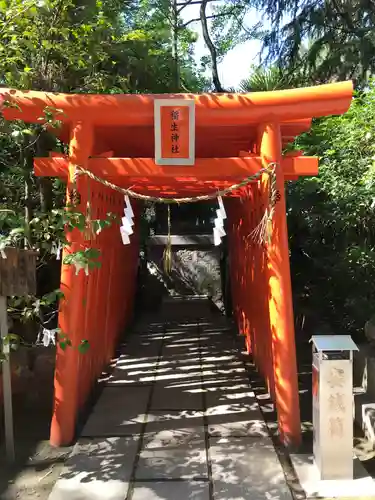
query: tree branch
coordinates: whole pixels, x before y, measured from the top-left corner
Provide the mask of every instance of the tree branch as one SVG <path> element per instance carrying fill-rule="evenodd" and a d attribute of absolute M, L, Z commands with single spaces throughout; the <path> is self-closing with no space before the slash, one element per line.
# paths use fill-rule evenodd
<path fill-rule="evenodd" d="M 201 5 L 202 1 L 203 0 L 188 0 L 185 2 L 179 2 L 178 1 L 177 6 L 181 8 L 178 10 L 178 14 L 179 13 L 186 7 L 190 5 Z M 221 0 L 208 0 L 208 2 L 216 2 Z"/>
<path fill-rule="evenodd" d="M 239 6 L 234 6 L 233 8 L 227 11 L 207 16 L 208 15 L 204 15 L 206 20 L 211 19 L 215 19 L 219 17 L 221 17 L 233 15 L 234 12 L 239 9 L 243 9 L 245 7 Z M 194 22 L 202 22 L 202 17 L 198 17 L 200 18 L 195 18 L 188 21 L 179 26 L 180 30 L 186 27 L 190 24 Z M 202 5 L 200 10 L 202 10 L 203 2 L 206 6 L 209 0 L 206 1 L 204 0 L 195 3 Z M 203 23 L 202 26 L 203 28 Z"/>
<path fill-rule="evenodd" d="M 212 76 L 214 85 L 217 92 L 225 92 L 221 84 L 218 73 L 217 60 L 217 53 L 216 48 L 211 39 L 209 33 L 206 13 L 206 9 L 208 0 L 202 0 L 200 11 L 200 18 L 202 27 L 203 37 L 206 44 L 210 52 L 212 64 Z"/>
<path fill-rule="evenodd" d="M 355 27 L 350 16 L 349 12 L 345 11 L 346 10 L 342 11 L 336 0 L 332 0 L 333 5 L 339 15 L 345 24 L 346 21 L 347 26 L 353 31 L 355 31 Z"/>
<path fill-rule="evenodd" d="M 200 3 L 200 0 L 197 1 L 199 2 L 193 2 L 193 0 L 187 0 L 186 2 L 180 3 L 176 3 L 176 7 L 180 7 L 177 11 L 178 14 L 180 14 L 183 9 L 189 5 L 196 3 Z"/>

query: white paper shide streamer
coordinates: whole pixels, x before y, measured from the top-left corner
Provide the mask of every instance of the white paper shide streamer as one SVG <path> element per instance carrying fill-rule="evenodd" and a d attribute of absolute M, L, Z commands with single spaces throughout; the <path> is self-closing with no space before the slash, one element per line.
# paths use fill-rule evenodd
<path fill-rule="evenodd" d="M 214 221 L 214 227 L 213 231 L 214 239 L 214 245 L 217 246 L 221 244 L 221 238 L 225 236 L 226 234 L 225 230 L 224 229 L 224 221 L 227 217 L 225 210 L 223 201 L 221 196 L 219 196 L 218 199 L 219 209 L 216 210 L 217 216 Z"/>
<path fill-rule="evenodd" d="M 122 241 L 124 245 L 130 244 L 130 240 L 129 235 L 133 234 L 133 230 L 132 226 L 134 225 L 133 216 L 134 218 L 134 213 L 131 205 L 129 196 L 125 194 L 124 199 L 125 202 L 124 215 L 122 218 L 122 224 L 120 230 Z"/>
<path fill-rule="evenodd" d="M 4 244 L 0 244 L 0 255 L 2 259 L 7 259 L 7 256 L 5 252 L 5 246 L 6 248 L 5 242 Z"/>
<path fill-rule="evenodd" d="M 42 341 L 44 346 L 47 347 L 51 344 L 56 346 L 56 335 L 58 334 L 59 330 L 60 329 L 54 329 L 50 330 L 46 328 L 43 328 L 42 333 L 43 338 Z"/>
<path fill-rule="evenodd" d="M 52 254 L 55 254 L 56 258 L 56 260 L 60 260 L 61 258 L 61 252 L 62 248 L 61 243 L 60 241 L 56 242 L 53 242 L 52 245 Z"/>

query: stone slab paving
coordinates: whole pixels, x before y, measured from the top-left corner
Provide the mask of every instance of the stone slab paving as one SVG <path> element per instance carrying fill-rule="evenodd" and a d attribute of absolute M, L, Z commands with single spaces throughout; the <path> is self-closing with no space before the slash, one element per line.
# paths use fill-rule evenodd
<path fill-rule="evenodd" d="M 209 486 L 209 482 L 187 481 L 166 481 L 162 482 L 138 482 L 133 485 L 132 500 L 210 500 Z"/>
<path fill-rule="evenodd" d="M 121 438 L 100 438 L 89 440 L 81 439 L 75 447 L 71 456 L 66 462 L 63 472 L 54 487 L 49 499 L 54 500 L 124 500 L 128 490 L 133 466 L 139 447 L 139 437 L 123 437 Z"/>
<path fill-rule="evenodd" d="M 192 388 L 187 385 L 186 387 L 175 387 L 168 384 L 164 385 L 165 384 L 158 383 L 154 389 L 151 404 L 151 410 L 187 410 L 185 409 L 199 410 L 203 411 L 204 408 L 203 393 L 197 389 Z"/>
<path fill-rule="evenodd" d="M 121 355 L 112 373 L 108 379 L 107 384 L 109 386 L 127 386 L 148 385 L 152 385 L 154 381 L 157 372 L 158 360 L 159 359 L 158 355 L 146 357 L 144 356 L 140 357 L 125 355 Z"/>
<path fill-rule="evenodd" d="M 281 465 L 276 454 L 271 439 L 263 437 L 264 438 L 210 438 L 210 446 L 209 450 L 212 467 L 213 500 L 292 500 L 292 495 L 286 483 Z"/>
<path fill-rule="evenodd" d="M 150 409 L 146 419 L 145 432 L 149 433 L 162 431 L 162 430 L 179 432 L 182 429 L 193 429 L 199 433 L 204 430 L 204 411 L 192 410 L 169 410 L 159 411 Z"/>
<path fill-rule="evenodd" d="M 238 342 L 227 323 L 219 317 L 192 318 L 186 313 L 184 322 L 163 323 L 149 318 L 150 327 L 144 322 L 136 328 L 121 346 L 121 353 L 98 402 L 93 409 L 76 446 L 52 492 L 49 500 L 288 500 L 292 498 L 285 481 L 281 466 L 267 431 L 238 348 Z"/>
<path fill-rule="evenodd" d="M 206 412 L 208 424 L 208 432 L 210 436 L 221 437 L 238 437 L 261 436 L 268 436 L 267 428 L 259 409 L 247 409 L 253 405 L 248 405 L 248 407 L 239 405 L 222 405 L 211 409 Z"/>
<path fill-rule="evenodd" d="M 202 424 L 198 429 L 186 429 L 185 432 L 180 429 L 166 431 L 164 430 L 154 433 L 146 434 L 143 439 L 143 444 L 136 470 L 135 480 L 154 479 L 173 479 L 208 480 L 208 469 L 204 429 Z"/>
<path fill-rule="evenodd" d="M 145 421 L 147 413 L 147 407 L 151 394 L 151 387 L 147 386 L 143 387 L 109 387 L 105 388 L 93 410 L 81 434 L 84 437 L 113 436 L 123 436 L 139 434 Z"/>

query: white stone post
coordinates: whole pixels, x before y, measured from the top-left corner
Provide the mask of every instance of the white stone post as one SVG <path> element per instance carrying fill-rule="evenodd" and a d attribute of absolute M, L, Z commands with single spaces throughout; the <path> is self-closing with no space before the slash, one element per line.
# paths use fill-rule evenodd
<path fill-rule="evenodd" d="M 320 473 L 320 480 L 348 480 L 353 479 L 353 351 L 358 349 L 350 336 L 344 335 L 312 336 L 313 350 L 313 428 L 314 436 L 313 445 L 314 461 Z"/>

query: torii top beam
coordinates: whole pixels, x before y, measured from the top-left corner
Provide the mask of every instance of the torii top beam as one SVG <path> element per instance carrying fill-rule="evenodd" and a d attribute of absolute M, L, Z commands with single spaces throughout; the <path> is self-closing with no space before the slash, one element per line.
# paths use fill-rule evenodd
<path fill-rule="evenodd" d="M 259 123 L 269 121 L 291 121 L 344 113 L 349 107 L 352 98 L 353 88 L 351 81 L 313 87 L 241 94 L 203 94 L 199 95 L 185 94 L 151 95 L 125 94 L 116 94 L 112 95 L 47 93 L 38 91 L 22 91 L 3 89 L 0 92 L 5 98 L 17 103 L 21 111 L 14 108 L 4 110 L 5 119 L 21 119 L 28 122 L 36 122 L 47 106 L 61 109 L 65 114 L 58 118 L 65 123 L 85 119 L 95 125 L 131 125 L 152 126 L 154 117 L 154 100 L 159 98 L 168 99 L 194 99 L 196 108 L 196 126 L 238 125 Z"/>
<path fill-rule="evenodd" d="M 62 123 L 62 128 L 56 131 L 63 142 L 69 142 L 72 128 L 76 122 L 82 122 L 91 129 L 93 139 L 89 167 L 100 177 L 105 177 L 124 187 L 135 186 L 141 190 L 165 193 L 171 190 L 165 186 L 166 181 L 182 193 L 208 190 L 229 185 L 250 175 L 260 168 L 262 162 L 259 156 L 259 131 L 262 124 L 275 123 L 280 125 L 283 146 L 311 127 L 311 118 L 335 114 L 343 114 L 350 106 L 353 90 L 351 81 L 306 88 L 242 94 L 204 94 L 200 95 L 182 94 L 152 95 L 119 94 L 111 95 L 49 93 L 38 91 L 20 91 L 9 89 L 0 89 L 0 96 L 18 106 L 3 108 L 3 116 L 9 120 L 20 119 L 26 122 L 39 122 L 47 106 L 62 111 L 56 116 Z M 195 101 L 195 167 L 162 168 L 154 163 L 154 101 L 159 98 L 171 100 L 189 99 Z M 294 179 L 301 175 L 316 175 L 318 171 L 318 158 L 298 158 L 282 160 L 285 179 Z M 69 158 L 35 159 L 35 171 L 37 175 L 56 175 L 67 177 Z M 103 158 L 109 150 L 113 158 Z"/>
<path fill-rule="evenodd" d="M 57 117 L 62 123 L 62 128 L 56 132 L 64 143 L 69 141 L 72 124 L 78 121 L 83 121 L 92 126 L 94 133 L 93 154 L 99 156 L 106 151 L 112 151 L 114 157 L 142 158 L 152 158 L 154 154 L 154 101 L 159 98 L 168 99 L 191 99 L 195 100 L 196 158 L 235 157 L 242 151 L 257 153 L 258 137 L 258 126 L 263 123 L 276 122 L 280 124 L 282 140 L 284 146 L 301 133 L 309 130 L 312 118 L 346 112 L 350 105 L 353 91 L 352 81 L 312 87 L 277 91 L 240 94 L 204 94 L 200 95 L 182 94 L 149 95 L 121 94 L 110 95 L 49 93 L 38 91 L 20 91 L 4 88 L 0 90 L 1 97 L 19 106 L 3 109 L 3 116 L 9 120 L 19 119 L 28 122 L 39 122 L 47 106 L 63 111 Z"/>

